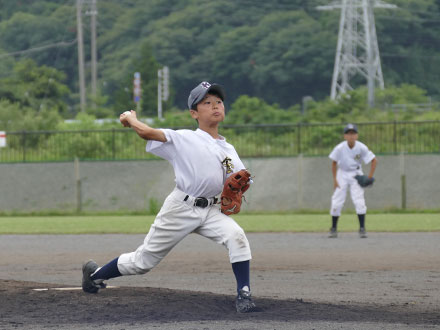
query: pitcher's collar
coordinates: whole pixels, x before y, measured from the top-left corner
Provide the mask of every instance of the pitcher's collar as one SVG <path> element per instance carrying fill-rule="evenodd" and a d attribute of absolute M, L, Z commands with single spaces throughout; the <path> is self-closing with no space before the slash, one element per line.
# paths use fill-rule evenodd
<path fill-rule="evenodd" d="M 226 138 L 221 135 L 219 135 L 219 139 L 214 139 L 210 134 L 203 130 L 199 128 L 197 128 L 195 132 L 199 135 L 212 142 L 214 141 L 218 141 L 218 142 L 222 141 L 226 141 Z"/>

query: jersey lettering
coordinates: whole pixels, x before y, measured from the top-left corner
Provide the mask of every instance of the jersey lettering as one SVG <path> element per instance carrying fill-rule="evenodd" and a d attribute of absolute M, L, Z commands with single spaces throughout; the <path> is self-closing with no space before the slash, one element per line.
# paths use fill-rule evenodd
<path fill-rule="evenodd" d="M 232 163 L 232 159 L 228 157 L 227 157 L 222 161 L 222 165 L 226 168 L 226 174 L 234 173 L 233 172 L 234 165 Z"/>

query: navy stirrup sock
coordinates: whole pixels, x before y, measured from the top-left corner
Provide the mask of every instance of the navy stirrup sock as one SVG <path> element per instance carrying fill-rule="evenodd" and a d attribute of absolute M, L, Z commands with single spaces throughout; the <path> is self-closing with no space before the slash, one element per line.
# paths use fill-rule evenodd
<path fill-rule="evenodd" d="M 106 280 L 117 277 L 122 276 L 122 275 L 119 271 L 117 266 L 118 258 L 115 258 L 115 259 L 111 261 L 98 270 L 96 273 L 91 276 L 91 279 L 94 280 L 101 279 Z"/>
<path fill-rule="evenodd" d="M 249 287 L 250 290 L 250 264 L 249 260 L 245 261 L 233 263 L 232 262 L 232 267 L 237 283 L 237 292 L 243 288 L 245 286 Z"/>
<path fill-rule="evenodd" d="M 365 228 L 365 214 L 358 214 L 359 224 L 360 224 L 360 228 Z"/>
<path fill-rule="evenodd" d="M 337 227 L 338 218 L 340 217 L 337 216 L 332 216 L 332 228 L 336 229 Z"/>

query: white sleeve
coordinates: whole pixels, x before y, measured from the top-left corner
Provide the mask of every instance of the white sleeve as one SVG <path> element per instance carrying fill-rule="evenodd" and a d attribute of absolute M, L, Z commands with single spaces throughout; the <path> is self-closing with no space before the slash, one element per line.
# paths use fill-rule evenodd
<path fill-rule="evenodd" d="M 369 164 L 375 157 L 375 154 L 371 151 L 370 151 L 366 145 L 363 145 L 361 155 L 362 153 L 362 159 L 365 164 Z"/>
<path fill-rule="evenodd" d="M 230 149 L 230 155 L 232 158 L 233 166 L 234 164 L 233 173 L 234 173 L 246 168 L 240 158 L 234 146 L 230 144 L 228 144 L 228 148 Z M 232 174 L 231 172 L 230 174 L 226 176 L 228 176 Z"/>
<path fill-rule="evenodd" d="M 178 134 L 174 130 L 168 129 L 161 129 L 165 136 L 167 140 L 166 142 L 162 142 L 153 140 L 148 140 L 146 147 L 146 151 L 151 153 L 166 160 L 171 161 L 176 153 L 175 152 L 175 145 L 173 142 L 173 138 Z"/>
<path fill-rule="evenodd" d="M 332 160 L 338 162 L 339 160 L 339 150 L 338 146 L 336 146 L 330 154 L 329 157 Z"/>
<path fill-rule="evenodd" d="M 234 153 L 237 159 L 236 162 L 236 171 L 240 171 L 242 169 L 246 169 L 246 168 L 240 158 L 238 154 L 235 149 L 234 147 Z"/>

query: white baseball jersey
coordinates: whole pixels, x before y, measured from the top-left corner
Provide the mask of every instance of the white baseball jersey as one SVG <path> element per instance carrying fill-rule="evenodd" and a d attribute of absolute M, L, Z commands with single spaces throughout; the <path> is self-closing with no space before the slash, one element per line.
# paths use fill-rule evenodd
<path fill-rule="evenodd" d="M 231 144 L 227 143 L 225 138 L 215 139 L 208 133 L 200 129 L 195 131 L 187 130 L 180 130 L 162 129 L 168 142 L 149 141 L 145 150 L 167 160 L 171 163 L 174 169 L 176 180 L 175 178 L 177 188 L 191 196 L 208 198 L 221 194 L 223 187 L 226 176 L 245 168 L 238 155 L 235 149 Z M 224 161 L 229 159 L 228 164 Z"/>
<path fill-rule="evenodd" d="M 370 151 L 366 145 L 358 141 L 355 141 L 355 145 L 351 149 L 348 145 L 348 141 L 344 141 L 337 145 L 330 154 L 329 158 L 338 163 L 338 168 L 344 171 L 357 171 L 361 170 L 361 163 L 362 161 L 366 164 L 370 163 L 376 156 Z"/>
<path fill-rule="evenodd" d="M 173 166 L 176 178 L 176 187 L 166 199 L 142 245 L 138 247 L 136 251 L 122 254 L 118 259 L 118 269 L 122 275 L 130 275 L 146 273 L 156 266 L 167 254 L 173 247 L 189 234 L 194 232 L 225 246 L 229 252 L 229 258 L 231 263 L 251 260 L 251 255 L 249 243 L 242 228 L 230 217 L 222 213 L 218 204 L 210 205 L 204 208 L 194 205 L 194 197 L 201 197 L 210 198 L 218 195 L 222 192 L 224 181 L 228 175 L 245 168 L 238 156 L 233 146 L 226 142 L 225 138 L 215 139 L 205 131 L 198 129 L 196 131 L 163 129 L 167 142 L 148 141 L 146 150 L 169 161 Z"/>
<path fill-rule="evenodd" d="M 338 180 L 339 187 L 335 189 L 332 197 L 330 214 L 333 216 L 340 216 L 346 197 L 347 191 L 350 190 L 350 194 L 357 214 L 365 214 L 367 210 L 364 195 L 364 190 L 358 183 L 354 177 L 363 174 L 361 165 L 363 161 L 366 164 L 370 163 L 375 157 L 374 153 L 371 152 L 366 145 L 356 140 L 354 147 L 350 148 L 347 141 L 344 141 L 337 145 L 330 154 L 329 158 L 337 163 L 338 167 L 336 179 Z"/>

